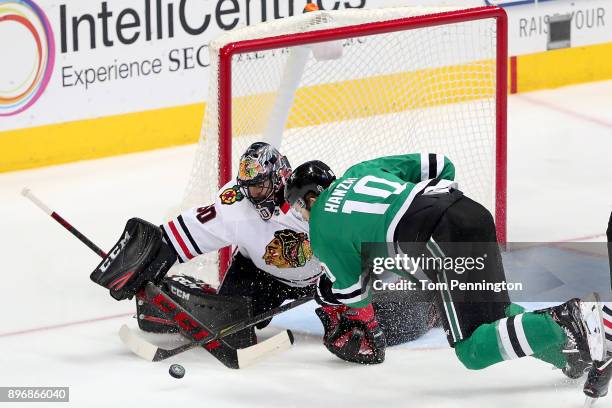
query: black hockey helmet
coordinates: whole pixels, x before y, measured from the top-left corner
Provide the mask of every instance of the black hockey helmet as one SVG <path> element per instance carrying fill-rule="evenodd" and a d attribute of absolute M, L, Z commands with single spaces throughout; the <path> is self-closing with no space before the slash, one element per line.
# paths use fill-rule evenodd
<path fill-rule="evenodd" d="M 329 166 L 322 162 L 317 160 L 313 160 L 304 163 L 295 169 L 287 181 L 285 189 L 285 200 L 293 207 L 299 207 L 308 209 L 306 199 L 306 195 L 309 193 L 319 196 L 321 192 L 331 185 L 336 178 Z"/>
<path fill-rule="evenodd" d="M 240 187 L 244 195 L 254 204 L 262 219 L 266 220 L 270 219 L 276 206 L 282 204 L 283 198 L 283 189 L 287 178 L 291 172 L 291 167 L 286 157 L 282 155 L 276 148 L 265 142 L 255 142 L 249 146 L 240 159 L 237 179 L 237 183 Z M 267 190 L 259 197 L 253 197 L 250 192 L 249 187 L 263 185 Z"/>

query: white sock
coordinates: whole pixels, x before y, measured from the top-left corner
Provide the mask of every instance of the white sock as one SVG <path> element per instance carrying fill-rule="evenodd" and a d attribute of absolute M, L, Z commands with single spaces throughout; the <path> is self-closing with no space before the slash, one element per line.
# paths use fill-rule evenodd
<path fill-rule="evenodd" d="M 606 338 L 606 344 L 608 353 L 612 353 L 612 302 L 602 302 L 603 308 L 602 313 L 604 322 L 604 326 Z"/>

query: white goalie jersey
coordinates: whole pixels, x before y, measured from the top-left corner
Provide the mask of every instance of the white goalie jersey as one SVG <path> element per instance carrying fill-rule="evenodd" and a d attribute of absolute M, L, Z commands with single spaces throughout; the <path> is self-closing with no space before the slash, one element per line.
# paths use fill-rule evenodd
<path fill-rule="evenodd" d="M 290 286 L 302 287 L 314 284 L 321 273 L 321 268 L 311 249 L 308 231 L 308 224 L 296 217 L 286 204 L 281 208 L 276 208 L 270 220 L 264 221 L 251 203 L 242 193 L 237 185 L 232 181 L 224 186 L 217 194 L 214 204 L 204 207 L 194 208 L 185 212 L 162 225 L 166 241 L 172 245 L 177 253 L 180 262 L 185 262 L 197 256 L 215 251 L 227 246 L 233 246 L 244 256 L 252 260 L 256 267 L 268 273 L 278 280 Z"/>

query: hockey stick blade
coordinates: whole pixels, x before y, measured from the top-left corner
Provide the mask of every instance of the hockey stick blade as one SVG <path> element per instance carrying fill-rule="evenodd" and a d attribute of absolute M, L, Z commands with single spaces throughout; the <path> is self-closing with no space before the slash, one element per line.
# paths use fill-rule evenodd
<path fill-rule="evenodd" d="M 584 403 L 583 408 L 589 408 L 594 407 L 596 402 L 597 402 L 598 398 L 592 398 L 587 396 Z"/>
<path fill-rule="evenodd" d="M 155 361 L 155 355 L 157 351 L 157 347 L 147 341 L 145 341 L 141 338 L 135 333 L 125 324 L 121 326 L 119 332 L 119 336 L 122 342 L 135 354 L 146 360 L 151 361 Z"/>
<path fill-rule="evenodd" d="M 264 358 L 269 356 L 277 352 L 288 350 L 294 342 L 294 338 L 290 330 L 285 330 L 262 342 L 246 348 L 236 350 L 237 354 L 237 368 L 243 368 L 253 364 Z M 120 327 L 119 334 L 120 338 L 125 345 L 135 354 L 144 359 L 150 361 L 160 361 L 170 357 L 179 353 L 174 353 L 170 355 L 164 354 L 165 349 L 157 347 L 141 337 L 125 324 Z"/>
<path fill-rule="evenodd" d="M 239 366 L 239 368 L 243 368 L 253 364 L 259 361 L 264 357 L 268 357 L 275 353 L 287 350 L 294 344 L 294 338 L 292 333 L 290 330 L 286 330 L 262 342 L 249 347 L 237 350 Z"/>
<path fill-rule="evenodd" d="M 292 309 L 310 301 L 313 297 L 305 297 L 277 307 L 256 316 L 227 326 L 218 332 L 218 336 L 213 339 L 197 342 L 191 342 L 172 349 L 167 349 L 153 344 L 141 337 L 130 331 L 130 338 L 137 336 L 138 345 L 128 345 L 122 336 L 123 325 L 120 331 L 120 337 L 134 353 L 149 361 L 160 361 L 181 353 L 198 346 L 202 346 L 217 339 L 234 334 L 246 328 L 250 327 L 284 312 Z"/>

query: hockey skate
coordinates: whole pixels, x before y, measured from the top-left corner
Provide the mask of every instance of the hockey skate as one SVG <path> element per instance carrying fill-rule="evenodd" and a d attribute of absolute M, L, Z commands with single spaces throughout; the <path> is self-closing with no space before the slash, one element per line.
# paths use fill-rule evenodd
<path fill-rule="evenodd" d="M 589 372 L 592 366 L 592 362 L 589 355 L 578 350 L 575 340 L 566 332 L 568 339 L 564 347 L 563 352 L 566 358 L 566 366 L 562 368 L 562 372 L 570 379 L 579 379 Z"/>
<path fill-rule="evenodd" d="M 558 306 L 542 310 L 541 312 L 548 313 L 561 327 L 566 332 L 567 341 L 563 351 L 566 355 L 567 365 L 562 369 L 565 375 L 573 379 L 579 378 L 590 369 L 593 361 L 600 361 L 605 359 L 603 322 L 596 293 L 582 300 L 573 299 Z"/>
<path fill-rule="evenodd" d="M 602 307 L 597 293 L 593 293 L 581 301 L 580 302 L 580 308 L 582 316 L 582 321 L 586 331 L 586 336 L 589 350 L 592 361 L 607 361 L 607 355 L 605 333 L 602 311 L 601 312 Z"/>
<path fill-rule="evenodd" d="M 583 389 L 586 396 L 585 408 L 591 407 L 599 398 L 604 397 L 608 394 L 610 381 L 612 380 L 612 351 L 608 344 L 606 360 L 598 361 L 594 361 L 589 373 Z M 604 308 L 607 312 L 609 309 Z"/>
<path fill-rule="evenodd" d="M 583 390 L 586 396 L 587 396 L 584 407 L 587 408 L 593 405 L 594 402 L 599 398 L 606 396 L 608 392 L 609 384 L 612 378 L 612 356 L 610 356 L 607 361 L 595 361 L 589 373 L 585 384 Z"/>

